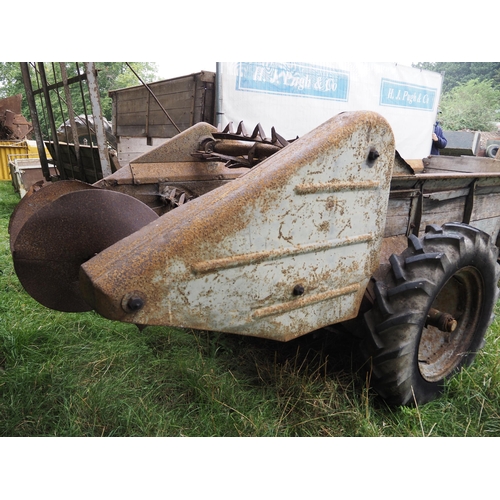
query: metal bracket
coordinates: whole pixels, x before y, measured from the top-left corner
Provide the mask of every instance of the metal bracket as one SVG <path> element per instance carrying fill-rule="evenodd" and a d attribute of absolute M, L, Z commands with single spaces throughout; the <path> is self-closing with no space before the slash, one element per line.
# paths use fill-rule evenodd
<path fill-rule="evenodd" d="M 423 195 L 424 181 L 420 181 L 415 188 L 419 190 L 418 196 L 413 197 L 411 200 L 410 210 L 408 223 L 408 227 L 406 233 L 407 237 L 412 234 L 418 237 L 420 230 L 421 223 L 423 210 Z"/>
<path fill-rule="evenodd" d="M 475 200 L 475 195 L 477 183 L 478 179 L 476 178 L 471 184 L 469 188 L 469 192 L 466 199 L 464 210 L 463 223 L 470 224 Z"/>

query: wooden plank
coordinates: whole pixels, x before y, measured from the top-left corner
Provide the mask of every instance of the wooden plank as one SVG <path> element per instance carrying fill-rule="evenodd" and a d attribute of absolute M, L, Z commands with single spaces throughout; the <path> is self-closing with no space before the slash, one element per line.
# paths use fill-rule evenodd
<path fill-rule="evenodd" d="M 118 100 L 117 105 L 117 117 L 119 121 L 124 114 L 133 113 L 147 113 L 149 107 L 149 112 L 163 112 L 157 102 L 152 98 L 148 108 L 147 95 L 145 95 L 142 99 L 123 101 Z M 174 95 L 169 99 L 165 99 L 161 100 L 159 99 L 163 107 L 170 113 L 170 110 L 186 107 L 192 108 L 193 98 L 193 92 L 183 92 Z M 199 98 L 199 105 L 201 105 L 201 98 Z"/>
<path fill-rule="evenodd" d="M 490 158 L 465 156 L 460 157 L 440 156 L 432 156 L 423 160 L 426 172 L 439 171 L 459 172 L 470 173 L 482 173 L 489 172 L 500 173 L 500 162 Z"/>
<path fill-rule="evenodd" d="M 397 198 L 389 199 L 384 237 L 390 237 L 407 234 L 406 233 L 408 226 L 410 209 L 411 197 L 405 198 Z"/>
<path fill-rule="evenodd" d="M 120 111 L 127 111 L 133 109 L 146 110 L 148 105 L 148 100 L 149 98 L 151 108 L 159 108 L 158 104 L 145 88 L 142 88 L 129 95 L 123 94 L 118 94 L 114 100 L 117 102 Z M 195 95 L 200 93 L 201 89 L 197 89 L 195 85 L 191 82 L 185 85 L 172 89 L 168 89 L 163 92 L 155 92 L 156 97 L 164 107 L 166 107 L 180 100 L 192 100 Z"/>
<path fill-rule="evenodd" d="M 488 218 L 477 220 L 472 220 L 471 225 L 491 235 L 492 239 L 494 243 L 499 244 L 498 240 L 500 225 L 500 216 L 496 217 Z"/>
<path fill-rule="evenodd" d="M 143 154 L 159 146 L 169 139 L 163 138 L 151 138 L 151 144 L 148 144 L 146 137 L 121 137 L 118 143 L 118 161 L 122 167 L 127 165 L 132 161 Z"/>
<path fill-rule="evenodd" d="M 443 224 L 447 222 L 462 222 L 464 214 L 466 198 L 465 196 L 449 200 L 437 201 L 424 198 L 423 203 L 423 210 L 421 228 L 422 228 L 429 224 Z"/>
<path fill-rule="evenodd" d="M 215 101 L 215 73 L 209 72 L 202 72 L 184 77 L 149 84 L 149 86 L 179 128 L 184 130 L 193 124 L 202 121 L 213 122 Z M 146 88 L 141 86 L 108 92 L 113 100 L 113 125 L 116 136 L 142 136 L 171 137 L 176 135 L 177 131 L 171 124 L 168 118 L 151 96 Z"/>
<path fill-rule="evenodd" d="M 160 97 L 188 90 L 192 90 L 198 83 L 191 77 L 172 80 L 168 80 L 160 82 L 154 82 L 148 85 L 157 98 L 161 101 Z M 144 99 L 149 93 L 147 89 L 141 85 L 140 86 L 132 87 L 108 92 L 112 99 L 121 100 L 127 100 Z"/>
<path fill-rule="evenodd" d="M 386 224 L 384 232 L 384 237 L 390 237 L 394 236 L 405 235 L 407 230 L 409 220 L 409 216 L 399 215 L 393 215 L 386 218 Z"/>
<path fill-rule="evenodd" d="M 135 126 L 139 126 L 146 127 L 146 116 L 128 115 L 117 125 L 119 131 L 122 127 Z M 188 110 L 184 109 L 185 110 L 176 110 L 169 114 L 174 122 L 174 123 L 178 124 L 182 122 L 186 122 L 189 123 L 191 115 Z M 171 121 L 166 117 L 157 115 L 149 118 L 149 126 L 158 125 L 171 125 Z M 119 135 L 132 136 L 132 134 L 124 134 L 120 133 Z"/>
<path fill-rule="evenodd" d="M 495 217 L 500 213 L 500 193 L 491 193 L 493 194 L 481 195 L 477 195 L 475 199 L 472 214 L 472 220 L 484 219 L 488 218 Z"/>
<path fill-rule="evenodd" d="M 151 127 L 150 126 L 147 134 L 145 126 L 139 126 L 141 125 L 133 126 L 119 127 L 119 136 L 138 137 L 167 138 L 174 137 L 178 133 L 175 127 L 170 124 L 164 124 Z M 182 130 L 186 130 L 190 126 L 189 121 L 175 121 L 176 125 Z"/>
<path fill-rule="evenodd" d="M 444 191 L 440 191 L 429 193 L 423 193 L 424 198 L 427 198 L 432 201 L 441 201 L 448 200 L 468 195 L 470 191 L 470 188 L 465 188 L 461 189 L 452 190 Z"/>

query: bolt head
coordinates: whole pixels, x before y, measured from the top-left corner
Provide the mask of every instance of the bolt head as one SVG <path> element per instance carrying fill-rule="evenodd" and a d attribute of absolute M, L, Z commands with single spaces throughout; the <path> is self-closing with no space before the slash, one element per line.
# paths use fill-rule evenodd
<path fill-rule="evenodd" d="M 142 295 L 138 292 L 134 291 L 127 294 L 122 298 L 121 304 L 124 311 L 128 313 L 134 313 L 139 311 L 143 308 L 145 304 L 145 300 Z"/>
<path fill-rule="evenodd" d="M 368 154 L 368 161 L 370 162 L 374 162 L 380 155 L 380 153 L 374 149 L 372 149 Z"/>

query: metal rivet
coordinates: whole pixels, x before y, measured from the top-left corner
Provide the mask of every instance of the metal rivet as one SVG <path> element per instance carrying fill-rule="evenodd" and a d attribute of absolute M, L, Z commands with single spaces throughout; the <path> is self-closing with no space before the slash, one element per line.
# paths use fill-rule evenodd
<path fill-rule="evenodd" d="M 293 290 L 293 294 L 296 295 L 302 295 L 304 292 L 304 287 L 300 284 L 296 284 Z"/>

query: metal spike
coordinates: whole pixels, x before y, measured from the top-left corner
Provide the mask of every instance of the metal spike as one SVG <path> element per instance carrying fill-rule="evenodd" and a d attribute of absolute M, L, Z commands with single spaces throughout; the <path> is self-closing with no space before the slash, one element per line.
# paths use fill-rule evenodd
<path fill-rule="evenodd" d="M 260 123 L 258 123 L 255 128 L 252 134 L 251 138 L 254 139 L 258 138 L 260 135 L 260 138 L 264 141 L 267 139 L 265 135 L 264 131 Z"/>
<path fill-rule="evenodd" d="M 246 137 L 248 136 L 246 129 L 244 125 L 243 121 L 240 121 L 236 132 L 237 135 L 242 135 Z"/>
<path fill-rule="evenodd" d="M 233 122 L 229 122 L 227 126 L 224 128 L 222 133 L 226 133 L 233 134 L 234 132 L 233 126 Z"/>
<path fill-rule="evenodd" d="M 273 144 L 277 143 L 284 147 L 288 145 L 290 143 L 276 132 L 274 127 L 272 127 L 271 132 L 272 138 L 272 142 Z"/>

